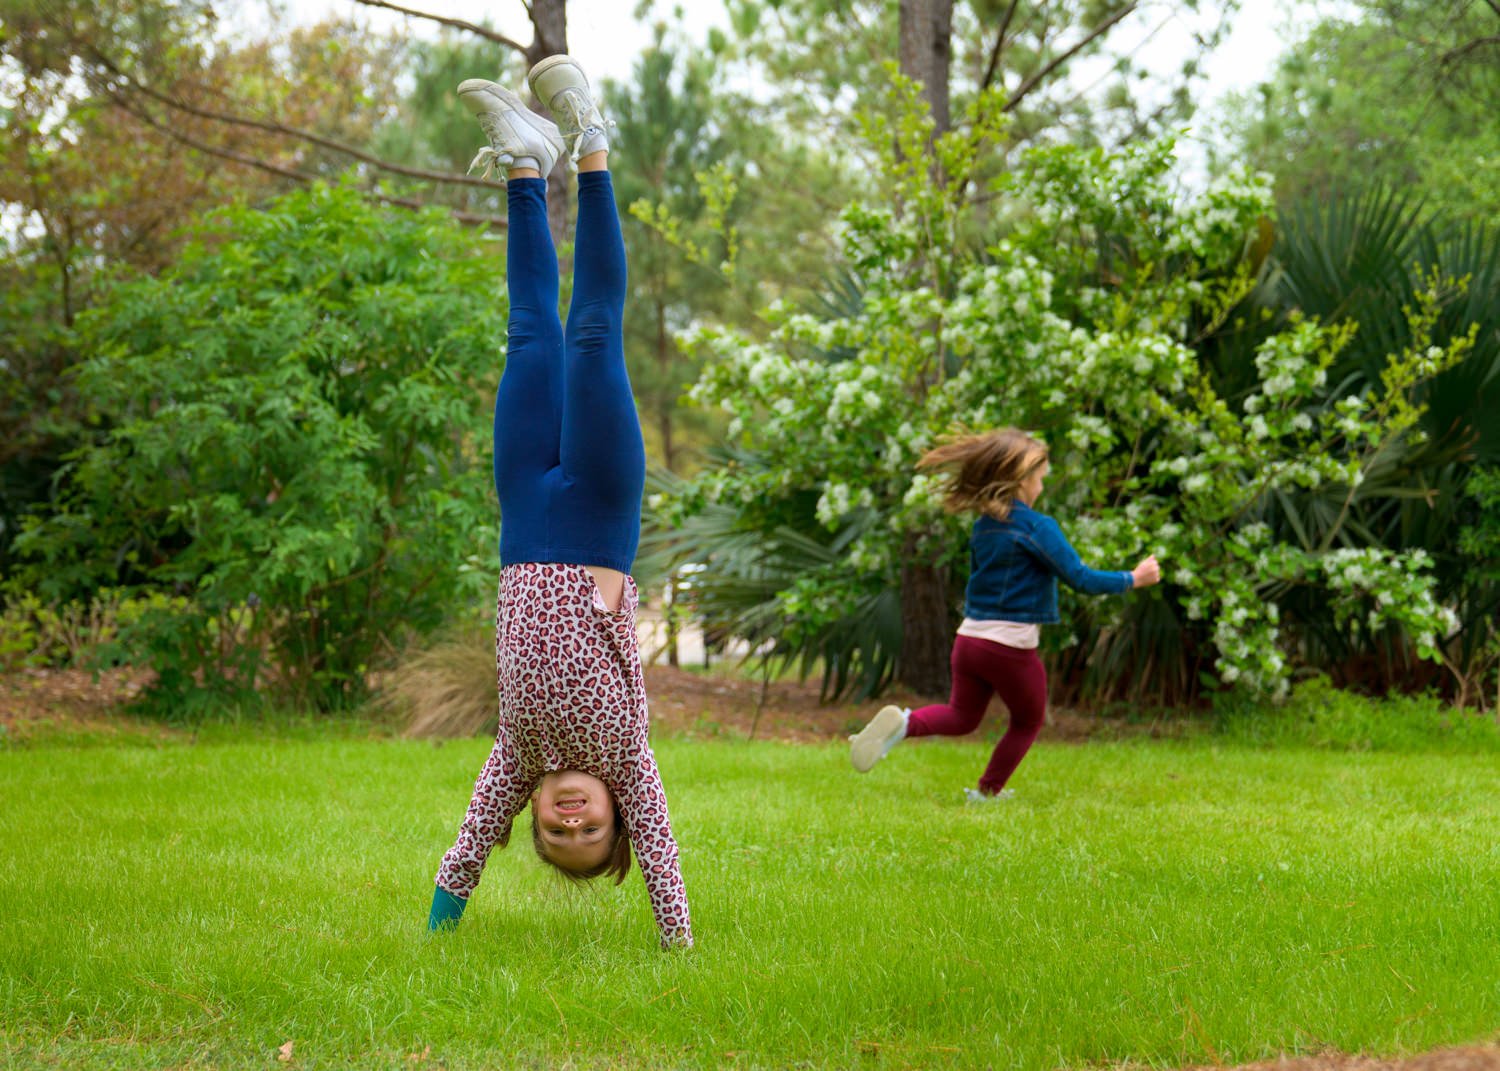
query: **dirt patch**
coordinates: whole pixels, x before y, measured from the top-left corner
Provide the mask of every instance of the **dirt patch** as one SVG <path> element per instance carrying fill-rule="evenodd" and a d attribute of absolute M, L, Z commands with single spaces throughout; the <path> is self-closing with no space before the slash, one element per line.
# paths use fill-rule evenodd
<path fill-rule="evenodd" d="M 122 714 L 123 708 L 146 688 L 154 676 L 150 671 L 126 667 L 102 671 L 97 675 L 85 670 L 27 669 L 0 676 L 0 739 L 21 739 L 51 730 L 72 735 L 108 736 L 135 735 L 167 736 L 168 729 Z"/>
<path fill-rule="evenodd" d="M 1500 1043 L 1439 1049 L 1407 1057 L 1374 1057 L 1333 1053 L 1281 1058 L 1242 1066 L 1235 1071 L 1500 1071 Z M 1221 1071 L 1224 1065 L 1214 1065 Z"/>
<path fill-rule="evenodd" d="M 778 681 L 768 684 L 724 674 L 707 674 L 654 665 L 644 668 L 653 727 L 659 731 L 689 735 L 750 737 L 805 742 L 840 739 L 859 729 L 885 703 L 915 708 L 931 701 L 897 687 L 875 701 L 821 704 L 817 682 Z M 1183 726 L 1163 721 L 1133 721 L 1053 709 L 1039 739 L 1055 742 L 1077 742 L 1145 735 L 1156 736 L 1179 735 Z M 1003 727 L 1002 707 L 995 703 L 987 727 L 993 731 Z"/>
<path fill-rule="evenodd" d="M 710 673 L 649 664 L 644 670 L 653 726 L 659 732 L 697 737 L 733 737 L 805 742 L 838 740 L 859 729 L 882 704 L 918 707 L 927 700 L 898 687 L 876 701 L 821 703 L 817 682 L 775 681 L 768 684 L 727 671 Z M 31 669 L 0 677 L 0 734 L 16 740 L 56 733 L 106 736 L 143 734 L 166 737 L 178 732 L 157 722 L 128 715 L 123 710 L 151 683 L 151 672 L 123 667 L 94 674 L 81 670 Z M 1178 735 L 1183 729 L 1181 723 L 1138 721 L 1052 710 L 1041 740 L 1072 743 L 1144 735 Z M 981 732 L 995 734 L 1004 728 L 998 703 Z"/>

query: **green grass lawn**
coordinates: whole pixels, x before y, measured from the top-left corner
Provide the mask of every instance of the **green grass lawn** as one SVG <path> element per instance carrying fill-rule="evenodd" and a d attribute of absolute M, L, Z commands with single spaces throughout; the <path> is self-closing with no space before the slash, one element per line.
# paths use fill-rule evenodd
<path fill-rule="evenodd" d="M 958 801 L 986 755 L 987 742 L 906 744 L 867 777 L 850 772 L 843 747 L 658 740 L 699 942 L 692 953 L 660 953 L 641 881 L 579 893 L 557 883 L 522 844 L 496 854 L 458 932 L 430 939 L 424 929 L 433 873 L 459 822 L 487 742 L 430 743 L 332 737 L 153 747 L 34 747 L 0 752 L 0 1049 L 5 1067 L 913 1067 L 1054 1067 L 1121 1063 L 1200 1064 L 1319 1049 L 1394 1053 L 1495 1037 L 1500 1023 L 1500 764 L 1494 756 L 1274 752 L 1201 740 L 1038 748 L 1019 771 L 1016 800 L 977 810 Z"/>

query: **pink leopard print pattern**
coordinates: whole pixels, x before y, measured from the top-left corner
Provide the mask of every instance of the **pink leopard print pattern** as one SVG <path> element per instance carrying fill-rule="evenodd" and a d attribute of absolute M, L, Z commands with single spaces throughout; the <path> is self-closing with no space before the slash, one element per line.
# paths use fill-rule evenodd
<path fill-rule="evenodd" d="M 491 848 L 508 843 L 513 822 L 546 772 L 577 769 L 601 779 L 614 793 L 647 889 L 663 946 L 692 944 L 688 905 L 663 787 L 648 739 L 647 703 L 636 635 L 637 588 L 629 576 L 619 610 L 609 612 L 592 577 L 583 566 L 553 563 L 521 563 L 502 568 L 497 613 L 496 651 L 500 714 L 496 743 L 479 776 L 455 845 L 444 855 L 435 883 L 464 898 L 475 889 Z"/>

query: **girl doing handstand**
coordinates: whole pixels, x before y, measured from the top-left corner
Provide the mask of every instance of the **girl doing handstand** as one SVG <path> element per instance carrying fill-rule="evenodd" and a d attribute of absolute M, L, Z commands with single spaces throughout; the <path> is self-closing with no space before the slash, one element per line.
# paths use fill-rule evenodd
<path fill-rule="evenodd" d="M 515 817 L 530 802 L 533 844 L 539 856 L 572 878 L 625 877 L 634 847 L 663 946 L 692 944 L 688 907 L 662 783 L 648 739 L 647 708 L 635 626 L 637 591 L 629 572 L 638 546 L 645 461 L 641 432 L 624 361 L 622 324 L 627 264 L 608 166 L 608 132 L 582 71 L 568 56 L 543 59 L 527 76 L 534 93 L 558 117 L 562 130 L 529 110 L 517 95 L 488 81 L 469 79 L 458 89 L 491 141 L 474 162 L 502 168 L 508 179 L 507 286 L 510 300 L 507 362 L 497 394 L 495 416 L 495 476 L 502 517 L 496 647 L 500 726 L 457 837 L 438 869 L 429 925 L 433 930 L 457 924 L 493 847 L 507 844 Z M 548 224 L 545 176 L 568 146 L 578 167 L 578 209 L 573 292 L 565 330 L 558 316 L 559 272 Z"/>

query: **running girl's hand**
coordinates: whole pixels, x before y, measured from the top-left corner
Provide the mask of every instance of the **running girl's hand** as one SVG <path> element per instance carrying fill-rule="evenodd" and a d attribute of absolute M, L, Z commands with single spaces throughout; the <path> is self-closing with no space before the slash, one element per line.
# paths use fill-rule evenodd
<path fill-rule="evenodd" d="M 1152 555 L 1144 559 L 1132 570 L 1133 588 L 1142 588 L 1152 586 L 1160 581 L 1160 569 L 1156 556 Z"/>

